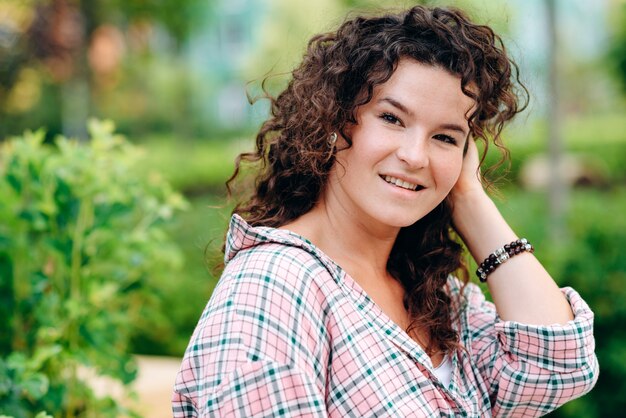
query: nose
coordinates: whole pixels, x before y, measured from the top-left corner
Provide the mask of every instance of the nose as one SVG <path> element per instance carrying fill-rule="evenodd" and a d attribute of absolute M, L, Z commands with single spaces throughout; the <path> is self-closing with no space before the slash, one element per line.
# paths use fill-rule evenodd
<path fill-rule="evenodd" d="M 396 153 L 397 157 L 407 165 L 407 168 L 415 169 L 427 167 L 429 164 L 429 149 L 428 151 L 429 142 L 425 135 L 412 135 L 414 136 L 405 138 L 398 147 Z"/>

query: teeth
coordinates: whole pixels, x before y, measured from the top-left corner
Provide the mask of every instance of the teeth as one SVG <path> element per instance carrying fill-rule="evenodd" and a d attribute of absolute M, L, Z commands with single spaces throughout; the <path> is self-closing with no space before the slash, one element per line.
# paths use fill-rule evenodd
<path fill-rule="evenodd" d="M 419 186 L 416 184 L 410 183 L 394 177 L 386 175 L 384 178 L 388 183 L 393 184 L 399 187 L 415 191 Z"/>

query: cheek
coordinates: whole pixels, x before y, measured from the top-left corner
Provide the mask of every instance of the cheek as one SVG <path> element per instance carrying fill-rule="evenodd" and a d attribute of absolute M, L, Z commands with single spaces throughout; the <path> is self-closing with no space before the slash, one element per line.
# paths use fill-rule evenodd
<path fill-rule="evenodd" d="M 456 183 L 459 178 L 462 169 L 463 161 L 463 157 L 461 153 L 450 157 L 442 160 L 440 164 L 437 168 L 437 174 L 439 181 L 439 185 L 446 189 L 451 190 Z"/>

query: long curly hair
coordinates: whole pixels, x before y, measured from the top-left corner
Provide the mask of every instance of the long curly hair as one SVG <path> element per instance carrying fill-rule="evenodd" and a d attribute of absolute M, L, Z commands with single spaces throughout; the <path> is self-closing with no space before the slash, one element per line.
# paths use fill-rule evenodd
<path fill-rule="evenodd" d="M 400 60 L 406 58 L 444 69 L 460 78 L 462 91 L 477 103 L 468 117 L 470 136 L 485 143 L 485 151 L 491 141 L 503 152 L 503 162 L 509 153 L 500 140 L 503 125 L 527 105 L 528 93 L 519 81 L 517 65 L 507 56 L 502 40 L 489 27 L 472 23 L 464 12 L 457 9 L 431 8 L 416 6 L 402 13 L 373 17 L 357 17 L 344 22 L 337 31 L 314 36 L 310 41 L 301 63 L 293 72 L 288 86 L 275 98 L 271 98 L 271 116 L 262 125 L 256 137 L 256 150 L 238 155 L 234 174 L 226 184 L 230 193 L 234 181 L 241 176 L 242 163 L 255 163 L 257 170 L 252 194 L 233 210 L 252 225 L 279 227 L 310 211 L 319 199 L 335 159 L 327 141 L 332 132 L 339 131 L 350 146 L 352 142 L 345 128 L 357 123 L 355 110 L 372 99 L 374 88 L 390 79 Z M 453 232 L 451 203 L 446 199 L 431 212 L 411 226 L 402 228 L 393 247 L 387 266 L 388 270 L 405 288 L 404 304 L 410 316 L 409 332 L 415 329 L 427 330 L 429 337 L 427 352 L 449 351 L 459 347 L 458 335 L 454 328 L 449 296 L 445 292 L 447 277 L 455 272 L 467 283 L 468 275 L 462 256 L 463 250 Z"/>

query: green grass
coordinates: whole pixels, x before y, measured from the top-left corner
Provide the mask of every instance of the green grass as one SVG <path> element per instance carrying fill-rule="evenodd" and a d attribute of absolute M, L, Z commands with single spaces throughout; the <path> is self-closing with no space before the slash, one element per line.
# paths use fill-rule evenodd
<path fill-rule="evenodd" d="M 601 144 L 622 143 L 626 142 L 626 119 L 621 111 L 614 113 L 567 116 L 562 123 L 562 133 L 564 145 L 569 148 L 586 147 Z M 541 121 L 530 124 L 525 123 L 523 116 L 514 121 L 505 131 L 505 136 L 509 138 L 511 145 L 516 149 L 522 147 L 543 148 L 547 134 L 547 126 L 545 122 Z"/>
<path fill-rule="evenodd" d="M 568 236 L 562 242 L 552 243 L 549 234 L 550 228 L 549 211 L 546 193 L 530 192 L 517 188 L 509 188 L 502 191 L 503 197 L 493 199 L 505 218 L 517 234 L 527 237 L 538 250 L 536 254 L 539 259 L 549 264 L 553 263 L 552 257 L 556 255 L 561 249 L 571 247 L 576 244 L 575 240 L 580 239 L 591 230 L 614 231 L 618 233 L 626 234 L 626 218 L 623 214 L 626 203 L 626 187 L 620 186 L 608 190 L 584 189 L 574 189 L 570 191 L 565 218 L 565 222 Z M 557 282 L 566 278 L 555 277 Z"/>

